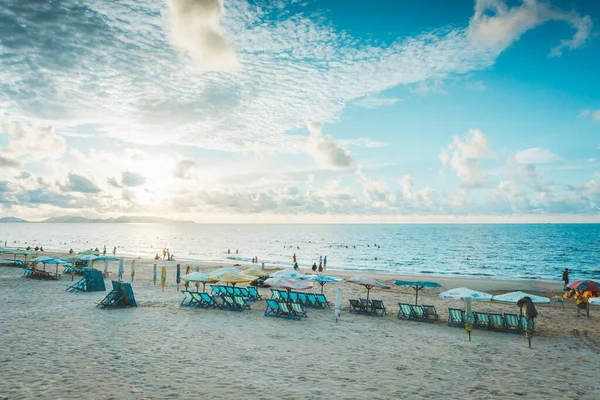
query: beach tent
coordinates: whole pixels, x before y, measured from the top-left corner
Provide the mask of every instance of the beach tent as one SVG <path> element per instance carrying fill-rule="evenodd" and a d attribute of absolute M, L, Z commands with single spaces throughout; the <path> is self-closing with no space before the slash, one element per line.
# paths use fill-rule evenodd
<path fill-rule="evenodd" d="M 358 275 L 359 276 L 355 276 L 348 280 L 348 282 L 364 286 L 367 290 L 367 301 L 369 298 L 370 290 L 373 288 L 390 289 L 391 286 L 380 282 L 372 278 L 367 277 Z"/>
<path fill-rule="evenodd" d="M 209 275 L 209 278 L 213 279 L 214 281 L 223 283 L 232 284 L 233 287 L 238 283 L 245 283 L 252 282 L 253 278 L 244 275 L 239 273 L 223 272 L 221 273 Z"/>
<path fill-rule="evenodd" d="M 418 303 L 418 294 L 421 289 L 426 288 L 434 288 L 442 286 L 439 283 L 427 281 L 407 281 L 397 280 L 393 283 L 398 286 L 404 286 L 411 287 L 415 290 L 416 294 L 415 301 L 415 305 L 419 304 Z"/>
<path fill-rule="evenodd" d="M 205 292 L 205 284 L 208 283 L 212 282 L 216 282 L 215 280 L 211 278 L 206 274 L 196 271 L 182 276 L 181 278 L 189 282 L 199 282 L 203 284 L 203 292 Z"/>
<path fill-rule="evenodd" d="M 451 299 L 463 299 L 470 298 L 474 301 L 491 301 L 493 296 L 490 294 L 469 289 L 469 288 L 462 287 L 449 290 L 438 294 L 438 298 Z"/>
<path fill-rule="evenodd" d="M 344 279 L 328 276 L 318 276 L 314 279 L 320 284 L 321 288 L 321 294 L 323 294 L 323 288 L 326 283 L 336 283 L 341 281 Z"/>
<path fill-rule="evenodd" d="M 538 296 L 526 293 L 521 291 L 512 292 L 501 295 L 495 296 L 492 297 L 492 301 L 495 302 L 507 304 L 516 304 L 517 302 L 525 297 L 530 297 L 534 304 L 550 304 L 550 299 L 546 297 Z"/>
<path fill-rule="evenodd" d="M 289 279 L 277 277 L 273 277 L 266 279 L 263 283 L 264 286 L 269 287 L 285 289 L 289 291 L 294 290 L 303 290 L 310 289 L 314 286 L 313 282 L 306 280 L 293 279 Z"/>

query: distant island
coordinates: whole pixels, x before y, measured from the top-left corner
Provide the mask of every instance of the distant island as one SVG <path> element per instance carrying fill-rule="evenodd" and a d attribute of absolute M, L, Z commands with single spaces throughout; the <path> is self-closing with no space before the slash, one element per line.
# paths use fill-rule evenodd
<path fill-rule="evenodd" d="M 177 223 L 193 224 L 193 221 L 182 221 L 159 217 L 139 216 L 123 216 L 115 218 L 100 219 L 96 218 L 90 218 L 75 216 L 60 216 L 58 217 L 53 217 L 40 221 L 28 221 L 24 219 L 13 217 L 6 217 L 0 218 L 0 223 L 29 223 L 33 222 L 42 223 L 170 223 L 168 224 Z"/>

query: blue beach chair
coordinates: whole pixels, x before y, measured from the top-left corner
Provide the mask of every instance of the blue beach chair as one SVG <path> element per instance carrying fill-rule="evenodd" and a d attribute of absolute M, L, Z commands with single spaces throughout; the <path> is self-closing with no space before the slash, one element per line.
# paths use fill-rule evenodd
<path fill-rule="evenodd" d="M 404 303 L 398 303 L 399 307 L 398 317 L 399 319 L 408 320 L 412 320 L 416 317 L 415 316 L 412 309 L 411 310 L 410 304 Z"/>
<path fill-rule="evenodd" d="M 267 306 L 266 307 L 264 315 L 266 317 L 278 317 L 279 313 L 279 303 L 273 299 L 266 299 Z"/>
<path fill-rule="evenodd" d="M 330 303 L 327 301 L 326 297 L 322 294 L 317 294 L 316 297 L 316 299 L 318 307 L 323 308 L 328 308 L 330 307 Z"/>
<path fill-rule="evenodd" d="M 262 298 L 256 287 L 250 286 L 247 287 L 251 300 L 255 301 L 263 299 Z"/>
<path fill-rule="evenodd" d="M 384 305 L 383 301 L 379 300 L 372 300 L 372 313 L 379 316 L 383 317 L 385 315 L 386 309 L 385 305 Z"/>
<path fill-rule="evenodd" d="M 504 331 L 504 318 L 502 314 L 496 313 L 488 313 L 489 318 L 490 322 L 490 330 L 503 331 Z"/>
<path fill-rule="evenodd" d="M 450 308 L 448 308 L 449 312 L 448 323 L 449 326 L 465 328 L 465 311 L 460 309 Z"/>
<path fill-rule="evenodd" d="M 474 323 L 473 326 L 476 329 L 480 329 L 489 330 L 490 328 L 490 323 L 489 314 L 484 312 L 473 312 Z"/>
<path fill-rule="evenodd" d="M 508 313 L 504 313 L 504 331 L 508 333 L 521 333 L 521 323 L 519 315 L 515 314 Z"/>

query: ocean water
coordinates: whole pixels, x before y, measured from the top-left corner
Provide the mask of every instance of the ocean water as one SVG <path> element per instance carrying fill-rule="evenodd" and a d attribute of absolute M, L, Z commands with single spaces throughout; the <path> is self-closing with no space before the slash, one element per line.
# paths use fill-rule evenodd
<path fill-rule="evenodd" d="M 394 273 L 514 279 L 560 280 L 562 269 L 569 267 L 573 278 L 600 279 L 600 225 L 594 224 L 498 224 L 364 225 L 307 225 L 203 224 L 80 224 L 0 223 L 0 240 L 11 246 L 41 245 L 47 250 L 77 251 L 106 245 L 110 253 L 114 245 L 118 246 L 117 255 L 150 257 L 168 247 L 177 260 L 204 260 L 230 260 L 249 261 L 256 255 L 262 263 L 290 266 L 295 252 L 301 267 L 308 267 L 319 262 L 319 256 L 327 256 L 329 269 L 337 269 Z"/>

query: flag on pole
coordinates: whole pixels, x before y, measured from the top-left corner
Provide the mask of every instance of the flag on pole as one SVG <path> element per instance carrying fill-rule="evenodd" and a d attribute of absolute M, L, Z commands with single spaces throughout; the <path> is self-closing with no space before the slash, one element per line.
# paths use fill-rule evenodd
<path fill-rule="evenodd" d="M 167 268 L 163 266 L 161 272 L 161 283 L 162 289 L 164 292 L 164 288 L 166 284 L 167 270 Z"/>
<path fill-rule="evenodd" d="M 156 285 L 157 277 L 157 264 L 154 264 L 153 275 L 153 279 L 154 285 Z"/>

